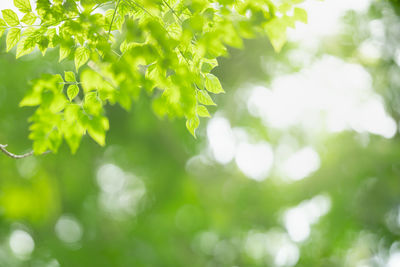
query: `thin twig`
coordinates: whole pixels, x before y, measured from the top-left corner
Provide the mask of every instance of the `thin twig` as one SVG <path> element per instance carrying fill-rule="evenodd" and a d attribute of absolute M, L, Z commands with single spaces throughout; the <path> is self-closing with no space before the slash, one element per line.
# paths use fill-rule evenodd
<path fill-rule="evenodd" d="M 174 15 L 176 16 L 180 23 L 182 23 L 182 20 L 181 19 L 175 11 L 168 3 L 168 2 L 165 1 L 167 0 L 163 0 L 163 1 Z"/>
<path fill-rule="evenodd" d="M 118 0 L 116 4 L 116 5 L 113 15 L 110 25 L 108 33 L 108 39 L 110 38 L 110 34 L 112 29 L 112 26 L 114 22 L 117 11 L 120 1 L 121 0 Z"/>
<path fill-rule="evenodd" d="M 1 151 L 6 155 L 14 159 L 20 159 L 28 157 L 33 155 L 35 153 L 32 151 L 25 154 L 20 155 L 14 154 L 8 151 L 6 148 L 9 145 L 4 145 L 0 144 L 0 151 Z M 46 151 L 46 152 L 42 154 L 42 155 L 50 153 L 52 151 Z"/>

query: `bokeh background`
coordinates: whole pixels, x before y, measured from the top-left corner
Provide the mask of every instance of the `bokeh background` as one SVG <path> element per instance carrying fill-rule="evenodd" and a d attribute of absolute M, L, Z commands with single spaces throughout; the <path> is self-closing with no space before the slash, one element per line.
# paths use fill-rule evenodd
<path fill-rule="evenodd" d="M 400 116 L 400 3 L 396 0 L 328 0 L 322 1 L 308 0 L 303 4 L 309 15 L 309 23 L 289 32 L 289 41 L 281 53 L 276 54 L 266 39 L 247 41 L 244 50 L 231 50 L 229 58 L 221 58 L 215 73 L 221 80 L 227 93 L 216 97 L 213 118 L 203 119 L 196 140 L 186 130 L 183 120 L 168 121 L 157 118 L 151 110 L 151 99 L 144 93 L 129 113 L 116 106 L 106 108 L 111 124 L 106 147 L 102 148 L 86 137 L 76 155 L 71 155 L 65 144 L 58 154 L 14 160 L 0 154 L 0 266 L 31 266 L 35 267 L 80 266 L 303 266 L 400 267 L 400 138 L 398 128 Z M 12 53 L 5 53 L 4 37 L 0 49 L 0 143 L 7 143 L 11 152 L 22 153 L 30 150 L 27 119 L 34 110 L 17 107 L 32 80 L 44 73 L 58 73 L 73 69 L 72 61 L 59 65 L 56 51 L 50 51 L 44 58 L 38 53 L 16 60 Z M 12 0 L 0 3 L 2 9 L 12 6 Z"/>

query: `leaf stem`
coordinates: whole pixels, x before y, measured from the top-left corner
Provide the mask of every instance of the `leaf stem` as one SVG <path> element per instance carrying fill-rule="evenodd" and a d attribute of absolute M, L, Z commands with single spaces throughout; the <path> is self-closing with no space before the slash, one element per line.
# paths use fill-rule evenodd
<path fill-rule="evenodd" d="M 120 1 L 121 0 L 118 0 L 116 4 L 116 6 L 114 10 L 113 16 L 111 21 L 108 33 L 108 39 L 110 38 L 110 34 L 112 29 L 112 26 L 114 22 L 117 11 Z"/>

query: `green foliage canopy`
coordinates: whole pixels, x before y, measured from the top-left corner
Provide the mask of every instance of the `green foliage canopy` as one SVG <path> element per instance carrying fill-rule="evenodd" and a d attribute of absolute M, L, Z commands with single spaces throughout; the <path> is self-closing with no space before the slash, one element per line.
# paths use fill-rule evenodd
<path fill-rule="evenodd" d="M 118 104 L 128 110 L 143 90 L 151 97 L 153 110 L 160 117 L 184 117 L 188 129 L 194 137 L 200 122 L 199 117 L 210 117 L 206 106 L 216 105 L 209 93 L 219 94 L 224 92 L 219 80 L 211 71 L 218 65 L 217 58 L 227 55 L 227 46 L 238 48 L 242 47 L 243 39 L 267 35 L 276 51 L 280 51 L 286 40 L 286 28 L 294 26 L 296 21 L 307 22 L 307 13 L 296 6 L 303 0 L 285 0 L 277 4 L 269 0 L 151 0 L 117 0 L 112 1 L 98 0 L 53 0 L 37 0 L 34 11 L 29 0 L 14 0 L 15 7 L 25 15 L 21 18 L 11 9 L 2 10 L 0 21 L 0 35 L 6 33 L 6 51 L 16 48 L 16 58 L 32 53 L 36 47 L 44 54 L 51 48 L 59 49 L 59 61 L 74 60 L 75 72 L 67 71 L 63 74 L 47 74 L 31 82 L 32 86 L 20 103 L 20 106 L 39 106 L 31 117 L 30 136 L 35 154 L 41 154 L 49 150 L 56 153 L 64 138 L 74 154 L 78 148 L 82 137 L 87 133 L 100 145 L 105 145 L 105 134 L 110 125 L 104 110 L 106 104 Z"/>

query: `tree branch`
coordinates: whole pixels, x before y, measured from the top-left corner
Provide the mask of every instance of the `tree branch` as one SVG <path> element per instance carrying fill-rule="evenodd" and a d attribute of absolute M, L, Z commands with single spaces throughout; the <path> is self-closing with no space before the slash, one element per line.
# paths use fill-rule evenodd
<path fill-rule="evenodd" d="M 14 154 L 8 151 L 6 148 L 9 145 L 4 145 L 0 144 L 0 151 L 2 152 L 9 157 L 10 157 L 14 159 L 20 159 L 28 157 L 33 155 L 35 153 L 32 151 L 25 154 L 19 155 Z M 42 155 L 52 152 L 50 151 L 46 151 L 46 152 L 42 154 Z"/>

